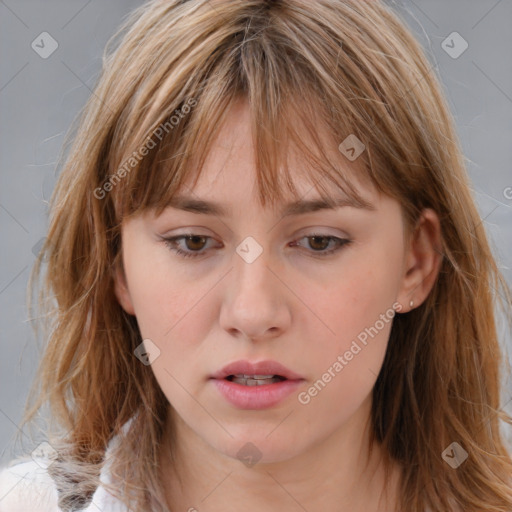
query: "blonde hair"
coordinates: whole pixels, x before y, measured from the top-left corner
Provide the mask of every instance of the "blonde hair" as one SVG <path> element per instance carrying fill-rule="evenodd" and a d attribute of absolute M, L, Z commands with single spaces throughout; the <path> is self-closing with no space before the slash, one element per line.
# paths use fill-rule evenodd
<path fill-rule="evenodd" d="M 501 353 L 495 325 L 495 305 L 509 313 L 512 303 L 509 290 L 495 263 L 470 190 L 463 157 L 451 115 L 423 50 L 396 14 L 383 3 L 348 0 L 154 0 L 133 11 L 105 51 L 102 75 L 80 118 L 80 122 L 51 199 L 51 213 L 47 239 L 31 276 L 30 287 L 39 278 L 43 261 L 47 266 L 39 300 L 47 341 L 22 424 L 28 423 L 48 403 L 55 424 L 48 428 L 48 438 L 60 456 L 50 467 L 59 487 L 61 509 L 88 502 L 96 488 L 107 445 L 116 434 L 123 438 L 111 455 L 112 471 L 120 483 L 109 490 L 134 510 L 167 510 L 159 470 L 159 449 L 169 405 L 149 366 L 142 365 L 132 352 L 142 342 L 136 319 L 121 308 L 113 292 L 113 271 L 120 263 L 121 221 L 150 207 L 161 211 L 186 180 L 198 176 L 217 130 L 234 100 L 246 99 L 251 109 L 260 203 L 279 201 L 284 185 L 296 195 L 285 156 L 292 145 L 309 165 L 311 183 L 327 198 L 336 186 L 362 202 L 326 150 L 353 134 L 367 146 L 360 158 L 362 174 L 381 191 L 399 201 L 410 233 L 423 208 L 432 208 L 440 216 L 442 229 L 442 261 L 440 273 L 428 298 L 416 310 L 395 316 L 384 363 L 373 390 L 372 441 L 380 443 L 388 461 L 397 461 L 403 468 L 398 507 L 402 510 L 492 512 L 512 510 L 512 462 L 500 432 L 500 418 L 512 425 L 512 419 L 500 410 Z M 455 440 L 470 454 L 456 471 L 447 464 L 440 454 Z M 318 122 L 326 126 L 329 140 L 318 137 Z M 297 126 L 309 133 L 307 144 Z"/>

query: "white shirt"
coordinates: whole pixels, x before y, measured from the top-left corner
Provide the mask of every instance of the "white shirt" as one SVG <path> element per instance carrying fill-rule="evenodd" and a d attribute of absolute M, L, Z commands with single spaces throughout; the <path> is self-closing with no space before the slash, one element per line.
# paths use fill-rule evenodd
<path fill-rule="evenodd" d="M 31 458 L 26 461 L 16 463 L 0 470 L 0 512 L 63 512 L 58 505 L 58 492 L 55 483 L 49 474 L 47 468 L 51 460 L 42 456 Z M 80 512 L 129 512 L 127 508 L 117 499 L 113 496 L 100 484 L 97 488 L 89 505 Z M 107 461 L 100 472 L 100 483 L 111 483 L 111 477 L 109 471 L 109 464 Z M 115 436 L 109 443 L 106 454 L 108 455 L 116 438 Z M 107 455 L 105 460 L 110 461 Z"/>

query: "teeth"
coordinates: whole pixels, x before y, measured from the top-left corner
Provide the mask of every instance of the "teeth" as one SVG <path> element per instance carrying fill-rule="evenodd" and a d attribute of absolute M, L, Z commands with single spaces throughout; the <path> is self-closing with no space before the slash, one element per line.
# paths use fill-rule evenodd
<path fill-rule="evenodd" d="M 274 375 L 252 375 L 238 374 L 233 376 L 237 378 L 252 379 L 269 379 L 274 377 Z"/>
<path fill-rule="evenodd" d="M 254 386 L 267 385 L 279 382 L 281 382 L 280 378 L 272 376 L 262 376 L 264 378 L 255 378 L 260 376 L 254 376 L 254 378 L 245 375 L 243 376 L 235 375 L 232 381 L 239 384 L 249 386 Z"/>

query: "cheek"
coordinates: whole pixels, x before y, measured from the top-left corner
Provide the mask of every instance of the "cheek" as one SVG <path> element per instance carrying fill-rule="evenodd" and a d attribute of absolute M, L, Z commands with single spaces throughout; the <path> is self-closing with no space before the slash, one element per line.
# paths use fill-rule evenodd
<path fill-rule="evenodd" d="M 325 341 L 327 346 L 331 346 L 341 349 L 363 330 L 372 325 L 391 307 L 395 300 L 397 289 L 397 271 L 392 269 L 393 263 L 391 259 L 386 259 L 388 265 L 378 265 L 380 258 L 355 254 L 352 260 L 346 262 L 342 269 L 334 272 L 326 286 L 316 288 L 314 292 L 307 295 L 314 311 L 323 322 L 322 337 Z"/>
<path fill-rule="evenodd" d="M 372 389 L 383 362 L 394 315 L 393 305 L 395 301 L 399 285 L 400 268 L 400 243 L 394 247 L 381 243 L 363 254 L 358 253 L 347 259 L 344 266 L 331 279 L 331 283 L 321 289 L 318 287 L 311 298 L 311 303 L 321 319 L 321 324 L 315 318 L 304 324 L 303 329 L 308 332 L 307 339 L 316 340 L 308 353 L 311 368 L 315 368 L 314 382 L 319 383 L 311 391 L 311 395 L 323 396 L 325 400 L 318 400 L 318 407 L 323 402 L 326 406 L 333 401 L 348 407 L 357 406 Z"/>
<path fill-rule="evenodd" d="M 328 286 L 329 290 L 317 288 L 311 303 L 326 326 L 321 323 L 312 315 L 308 314 L 301 327 L 303 333 L 302 362 L 309 369 L 307 385 L 300 391 L 296 398 L 298 413 L 295 417 L 301 438 L 308 439 L 320 438 L 334 431 L 354 418 L 360 418 L 371 399 L 371 395 L 385 355 L 394 312 L 391 308 L 395 297 L 391 278 L 371 264 L 371 259 L 358 258 L 350 267 L 351 271 L 340 272 L 338 282 Z M 385 320 L 380 319 L 382 313 Z"/>
<path fill-rule="evenodd" d="M 132 254 L 132 266 L 127 265 L 127 274 L 130 278 L 129 285 L 138 326 L 143 339 L 149 339 L 159 348 L 158 356 L 151 362 L 151 369 L 160 387 L 169 401 L 179 410 L 194 410 L 194 402 L 188 393 L 197 394 L 196 381 L 191 378 L 191 369 L 196 367 L 201 358 L 201 351 L 205 349 L 202 340 L 206 339 L 215 313 L 208 294 L 215 281 L 211 282 L 196 281 L 192 280 L 182 272 L 172 271 L 170 264 L 165 258 L 156 257 L 144 260 L 144 254 Z"/>
<path fill-rule="evenodd" d="M 214 285 L 214 280 L 194 280 L 170 264 L 170 259 L 164 250 L 143 250 L 136 247 L 130 247 L 130 251 L 125 258 L 125 266 L 130 294 L 140 331 L 143 338 L 150 338 L 160 347 L 166 350 L 181 350 L 190 339 L 202 339 L 195 336 L 206 322 L 206 315 L 211 314 L 207 305 L 208 290 Z M 182 336 L 185 331 L 188 333 L 186 337 Z"/>

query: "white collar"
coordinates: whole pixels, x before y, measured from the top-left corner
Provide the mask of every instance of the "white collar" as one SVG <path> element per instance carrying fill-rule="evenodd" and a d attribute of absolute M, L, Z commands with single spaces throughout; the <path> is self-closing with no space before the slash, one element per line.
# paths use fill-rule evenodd
<path fill-rule="evenodd" d="M 119 435 L 115 435 L 109 442 L 105 454 L 105 461 L 100 473 L 100 484 L 97 488 L 90 503 L 87 508 L 83 509 L 83 512 L 96 512 L 100 511 L 105 512 L 130 512 L 128 508 L 119 500 L 106 490 L 103 484 L 112 484 L 112 476 L 110 471 L 112 462 L 112 454 L 114 447 L 119 443 Z M 125 433 L 134 418 L 130 418 L 122 427 L 122 431 Z"/>

